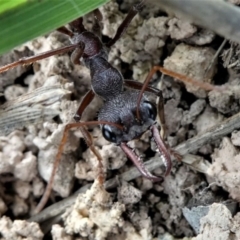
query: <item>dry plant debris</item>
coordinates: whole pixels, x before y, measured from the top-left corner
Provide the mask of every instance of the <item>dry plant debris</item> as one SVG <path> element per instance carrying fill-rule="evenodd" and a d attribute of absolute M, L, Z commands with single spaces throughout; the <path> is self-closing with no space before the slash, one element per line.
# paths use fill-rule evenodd
<path fill-rule="evenodd" d="M 107 173 L 106 191 L 95 181 L 97 172 L 97 161 L 90 150 L 84 144 L 79 130 L 71 131 L 53 186 L 55 195 L 66 199 L 35 217 L 35 221 L 41 222 L 64 211 L 62 219 L 55 224 L 48 224 L 50 233 L 45 233 L 46 228 L 42 226 L 43 234 L 37 223 L 27 222 L 45 188 L 45 181 L 48 181 L 64 125 L 71 121 L 81 99 L 90 87 L 90 77 L 88 69 L 84 65 L 77 66 L 72 64 L 68 54 L 52 57 L 38 62 L 31 67 L 21 67 L 0 75 L 0 90 L 3 94 L 0 100 L 5 103 L 0 106 L 0 209 L 1 216 L 0 223 L 1 239 L 43 239 L 43 235 L 57 239 L 156 239 L 221 239 L 216 234 L 220 234 L 222 239 L 239 239 L 239 212 L 234 217 L 225 206 L 217 201 L 219 194 L 223 196 L 222 201 L 231 199 L 240 202 L 239 148 L 240 140 L 239 125 L 239 114 L 240 84 L 238 52 L 239 45 L 235 43 L 227 43 L 219 56 L 213 61 L 215 53 L 223 40 L 207 29 L 203 29 L 182 18 L 177 14 L 170 14 L 149 7 L 132 21 L 126 33 L 112 48 L 109 55 L 110 62 L 119 69 L 125 77 L 143 82 L 152 65 L 163 65 L 167 68 L 189 76 L 197 80 L 225 86 L 225 90 L 207 92 L 189 84 L 185 85 L 166 76 L 159 84 L 159 76 L 154 76 L 153 84 L 162 89 L 165 103 L 165 112 L 168 131 L 167 138 L 169 145 L 184 154 L 183 163 L 174 162 L 172 171 L 162 184 L 151 182 L 139 176 L 120 149 L 104 139 L 98 127 L 91 128 L 95 146 L 104 159 L 104 167 Z M 46 36 L 40 37 L 10 53 L 0 58 L 1 66 L 22 56 L 35 54 L 63 46 L 68 43 L 68 39 L 59 33 L 54 32 Z M 214 196 L 206 216 L 201 219 L 197 236 L 182 214 L 182 210 L 192 198 L 205 189 L 210 184 L 209 190 Z M 117 27 L 122 21 L 132 2 L 125 0 L 119 6 L 114 0 L 101 8 L 103 15 L 103 35 L 112 38 Z M 156 174 L 163 174 L 164 170 L 155 146 L 149 144 L 151 136 L 148 132 L 139 139 L 130 143 L 139 153 L 143 153 L 149 167 Z M 101 99 L 96 98 L 83 115 L 83 120 L 93 120 L 102 104 Z M 81 192 L 78 196 L 68 197 L 73 193 L 73 189 L 80 188 Z M 91 16 L 86 16 L 86 25 L 91 24 Z M 54 196 L 49 203 L 54 204 Z M 190 152 L 194 155 L 184 155 Z"/>

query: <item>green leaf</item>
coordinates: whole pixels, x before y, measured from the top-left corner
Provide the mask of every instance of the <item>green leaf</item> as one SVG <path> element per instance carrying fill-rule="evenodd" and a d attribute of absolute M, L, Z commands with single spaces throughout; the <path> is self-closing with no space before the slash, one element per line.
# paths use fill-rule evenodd
<path fill-rule="evenodd" d="M 59 27 L 64 25 L 81 16 L 99 7 L 109 0 L 0 0 L 0 34 L 1 38 L 0 43 L 0 55 L 8 51 L 15 47 L 39 36 L 54 30 Z"/>

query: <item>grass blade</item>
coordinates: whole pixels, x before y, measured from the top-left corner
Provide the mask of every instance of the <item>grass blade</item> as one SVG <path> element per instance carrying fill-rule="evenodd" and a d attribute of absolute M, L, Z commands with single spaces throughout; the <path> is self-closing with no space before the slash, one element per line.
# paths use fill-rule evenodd
<path fill-rule="evenodd" d="M 11 0 L 7 1 L 0 1 L 0 34 L 1 38 L 0 43 L 0 55 L 23 43 L 54 30 L 59 27 L 64 25 L 81 16 L 97 8 L 107 2 L 109 0 L 63 0 L 65 1 L 57 0 Z"/>

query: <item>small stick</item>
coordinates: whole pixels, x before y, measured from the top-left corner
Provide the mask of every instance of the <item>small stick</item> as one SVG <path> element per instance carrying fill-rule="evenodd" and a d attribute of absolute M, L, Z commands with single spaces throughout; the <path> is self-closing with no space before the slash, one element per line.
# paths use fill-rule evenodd
<path fill-rule="evenodd" d="M 227 39 L 224 39 L 224 40 L 216 52 L 211 60 L 211 61 L 208 67 L 205 72 L 205 75 L 206 77 L 213 64 L 217 58 L 227 42 Z"/>
<path fill-rule="evenodd" d="M 167 10 L 172 13 L 182 14 L 180 15 L 189 20 L 195 24 L 211 30 L 229 40 L 236 42 L 240 44 L 240 11 L 239 7 L 229 3 L 230 2 L 215 0 L 203 0 L 199 1 L 187 0 L 160 0 L 148 0 L 148 2 Z"/>

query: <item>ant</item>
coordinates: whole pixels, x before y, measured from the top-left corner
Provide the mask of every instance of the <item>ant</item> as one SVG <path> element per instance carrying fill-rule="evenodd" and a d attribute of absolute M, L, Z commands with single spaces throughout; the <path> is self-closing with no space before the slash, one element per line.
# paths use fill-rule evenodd
<path fill-rule="evenodd" d="M 33 56 L 20 59 L 10 64 L 0 67 L 0 73 L 16 66 L 30 64 L 37 61 L 57 54 L 61 54 L 73 51 L 71 59 L 74 64 L 80 64 L 82 62 L 89 68 L 91 77 L 91 85 L 92 89 L 87 92 L 82 101 L 74 116 L 75 122 L 67 124 L 64 130 L 62 139 L 60 143 L 51 176 L 44 194 L 36 210 L 38 213 L 44 207 L 49 197 L 51 190 L 55 173 L 59 164 L 64 147 L 67 140 L 69 130 L 73 128 L 79 127 L 82 132 L 86 142 L 89 147 L 98 159 L 99 170 L 98 179 L 103 185 L 104 179 L 102 160 L 100 155 L 94 147 L 92 138 L 90 134 L 87 130 L 86 126 L 99 124 L 105 139 L 118 145 L 123 151 L 133 162 L 143 176 L 150 180 L 155 182 L 163 180 L 163 177 L 154 176 L 146 169 L 142 160 L 127 144 L 130 140 L 137 139 L 149 129 L 157 146 L 162 160 L 166 168 L 165 177 L 170 173 L 172 164 L 170 154 L 174 155 L 178 160 L 181 160 L 181 156 L 169 148 L 164 141 L 166 129 L 164 114 L 164 104 L 161 90 L 148 86 L 150 80 L 155 72 L 159 71 L 187 82 L 192 82 L 200 85 L 199 82 L 191 80 L 191 79 L 158 66 L 153 67 L 143 84 L 136 81 L 124 80 L 122 74 L 108 62 L 108 51 L 123 34 L 134 17 L 143 8 L 144 0 L 139 3 L 134 5 L 118 28 L 116 34 L 108 43 L 104 45 L 101 40 L 101 26 L 102 16 L 99 10 L 94 10 L 95 21 L 92 32 L 86 30 L 83 24 L 83 17 L 79 18 L 69 24 L 71 30 L 65 27 L 61 27 L 56 30 L 69 36 L 71 43 L 70 45 Z M 100 111 L 98 117 L 98 121 L 80 122 L 83 112 L 93 99 L 96 94 L 104 100 L 104 105 Z M 147 99 L 143 92 L 148 92 L 157 96 L 159 100 L 157 105 Z M 157 111 L 160 119 L 161 132 L 156 121 Z M 212 85 L 204 84 L 202 87 L 212 90 Z"/>

